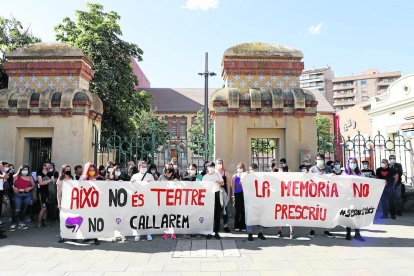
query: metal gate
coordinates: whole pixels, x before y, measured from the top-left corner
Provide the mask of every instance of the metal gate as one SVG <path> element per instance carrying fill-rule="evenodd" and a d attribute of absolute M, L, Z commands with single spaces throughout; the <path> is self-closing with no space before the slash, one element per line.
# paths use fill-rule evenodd
<path fill-rule="evenodd" d="M 389 155 L 395 155 L 398 163 L 401 163 L 403 167 L 403 180 L 406 184 L 413 185 L 414 152 L 412 147 L 411 140 L 398 133 L 392 136 L 387 137 L 379 132 L 373 137 L 371 135 L 365 136 L 358 132 L 358 134 L 353 137 L 349 137 L 346 139 L 341 135 L 333 135 L 329 137 L 321 137 L 318 135 L 318 152 L 324 152 L 327 160 L 339 160 L 343 165 L 349 157 L 355 157 L 360 163 L 365 160 L 370 163 L 370 167 L 374 170 L 380 166 L 382 159 L 389 159 Z"/>
<path fill-rule="evenodd" d="M 29 159 L 30 169 L 35 172 L 35 171 L 40 170 L 39 169 L 43 163 L 47 163 L 51 162 L 52 152 L 52 138 L 29 138 L 29 143 L 30 147 L 29 154 Z"/>
<path fill-rule="evenodd" d="M 151 164 L 155 164 L 158 168 L 160 172 L 164 167 L 173 157 L 177 158 L 178 167 L 181 171 L 186 169 L 189 164 L 196 164 L 201 171 L 203 168 L 204 162 L 212 160 L 214 146 L 211 133 L 209 137 L 211 137 L 208 142 L 207 153 L 204 148 L 205 139 L 190 140 L 178 140 L 172 137 L 167 134 L 165 139 L 161 143 L 158 141 L 154 130 L 152 130 L 152 134 L 147 136 L 142 136 L 138 134 L 127 137 L 118 135 L 116 132 L 106 136 L 101 134 L 95 126 L 94 129 L 94 138 L 92 142 L 94 153 L 94 163 L 97 165 L 104 165 L 109 161 L 120 164 L 121 166 L 125 167 L 128 161 L 133 161 L 136 163 L 140 160 L 144 160 Z"/>
<path fill-rule="evenodd" d="M 254 163 L 258 165 L 260 171 L 269 171 L 270 169 L 272 159 L 278 160 L 278 154 L 279 142 L 278 138 L 251 138 L 251 163 Z"/>

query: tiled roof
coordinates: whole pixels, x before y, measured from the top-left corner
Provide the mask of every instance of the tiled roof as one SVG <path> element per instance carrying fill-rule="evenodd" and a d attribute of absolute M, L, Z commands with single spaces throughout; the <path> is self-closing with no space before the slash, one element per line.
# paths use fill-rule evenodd
<path fill-rule="evenodd" d="M 142 90 L 146 91 L 152 95 L 153 99 L 151 103 L 153 109 L 155 109 L 159 113 L 194 113 L 198 111 L 203 108 L 204 104 L 204 88 L 147 88 Z M 209 91 L 209 97 L 214 91 L 218 88 L 210 88 Z"/>
<path fill-rule="evenodd" d="M 153 99 L 151 103 L 153 109 L 156 109 L 156 112 L 161 113 L 195 113 L 204 107 L 204 88 L 146 88 L 148 89 L 143 89 L 152 95 Z M 315 96 L 316 101 L 318 101 L 317 112 L 334 113 L 334 110 L 325 97 L 316 89 L 305 89 L 312 92 Z M 219 88 L 211 88 L 209 91 L 209 98 L 213 92 Z"/>

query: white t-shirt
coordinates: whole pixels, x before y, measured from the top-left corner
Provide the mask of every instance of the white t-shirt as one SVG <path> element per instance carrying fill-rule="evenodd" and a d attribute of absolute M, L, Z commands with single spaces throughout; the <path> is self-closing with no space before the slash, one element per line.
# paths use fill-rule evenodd
<path fill-rule="evenodd" d="M 217 181 L 221 182 L 224 181 L 221 174 L 217 172 L 213 173 L 215 174 L 207 174 L 203 176 L 202 181 Z M 214 191 L 216 192 L 220 190 L 221 186 L 218 184 L 217 184 Z"/>
<path fill-rule="evenodd" d="M 139 172 L 139 173 L 134 174 L 131 178 L 130 181 L 132 182 L 136 181 L 134 182 L 145 181 L 155 181 L 155 180 L 152 174 L 148 172 L 148 173 L 145 174 L 145 176 L 144 178 L 144 174 L 143 174 Z"/>

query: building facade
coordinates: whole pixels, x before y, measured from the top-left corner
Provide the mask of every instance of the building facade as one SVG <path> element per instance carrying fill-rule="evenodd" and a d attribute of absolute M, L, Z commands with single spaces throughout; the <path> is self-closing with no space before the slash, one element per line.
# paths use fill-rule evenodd
<path fill-rule="evenodd" d="M 333 86 L 332 82 L 334 74 L 330 67 L 326 67 L 328 68 L 323 68 L 303 71 L 300 77 L 300 87 L 306 89 L 317 89 L 328 101 L 333 106 Z"/>
<path fill-rule="evenodd" d="M 362 73 L 359 75 L 336 78 L 333 79 L 333 105 L 336 110 L 341 110 L 352 107 L 358 103 L 368 101 L 372 98 L 386 93 L 387 90 L 391 83 L 401 77 L 401 71 L 389 72 L 381 72 L 377 69 L 373 69 Z"/>

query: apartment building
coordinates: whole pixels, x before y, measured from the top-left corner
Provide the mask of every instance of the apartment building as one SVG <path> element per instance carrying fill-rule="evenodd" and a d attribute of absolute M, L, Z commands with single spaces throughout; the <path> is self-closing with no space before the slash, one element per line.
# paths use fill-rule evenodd
<path fill-rule="evenodd" d="M 385 93 L 390 85 L 392 83 L 402 76 L 400 71 L 388 72 L 381 72 L 377 69 L 372 69 L 358 75 L 336 78 L 333 79 L 333 105 L 336 110 L 343 110 L 354 106 L 358 103 L 367 101 L 371 98 Z"/>
<path fill-rule="evenodd" d="M 303 71 L 300 77 L 300 87 L 306 89 L 317 89 L 328 101 L 333 106 L 333 87 L 332 82 L 334 74 L 330 67 L 326 67 L 328 68 L 323 68 Z"/>

